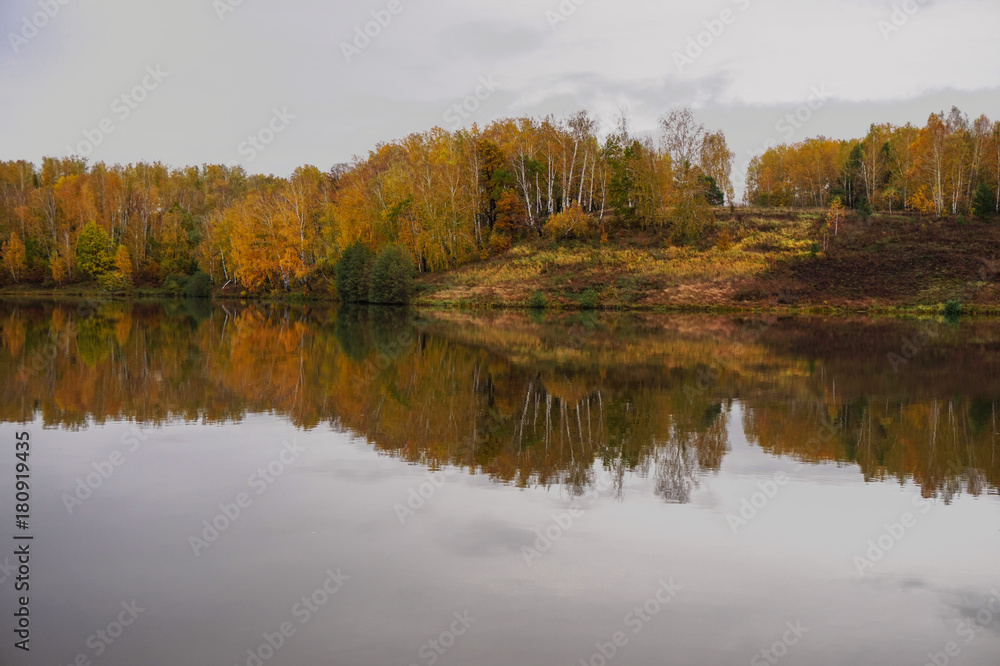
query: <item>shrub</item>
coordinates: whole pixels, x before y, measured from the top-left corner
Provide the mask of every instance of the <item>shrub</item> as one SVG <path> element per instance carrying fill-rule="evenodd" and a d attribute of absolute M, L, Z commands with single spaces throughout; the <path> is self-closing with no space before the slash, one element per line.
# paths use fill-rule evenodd
<path fill-rule="evenodd" d="M 386 246 L 377 256 L 371 266 L 369 284 L 368 303 L 379 304 L 404 305 L 408 303 L 412 295 L 414 266 L 409 254 L 398 246 Z"/>
<path fill-rule="evenodd" d="M 818 254 L 820 250 L 819 243 L 814 241 L 810 244 L 809 249 L 810 258 L 811 257 L 815 258 Z"/>
<path fill-rule="evenodd" d="M 534 310 L 543 310 L 547 308 L 547 300 L 544 294 L 540 291 L 536 291 L 531 297 L 529 301 L 529 307 Z"/>
<path fill-rule="evenodd" d="M 202 271 L 198 271 L 187 280 L 184 291 L 185 295 L 190 298 L 207 298 L 211 296 L 213 282 L 211 277 L 206 273 Z"/>
<path fill-rule="evenodd" d="M 489 237 L 489 246 L 494 254 L 503 254 L 510 250 L 512 243 L 511 237 L 508 234 L 500 233 L 494 228 Z"/>
<path fill-rule="evenodd" d="M 164 280 L 161 286 L 162 290 L 171 296 L 178 297 L 183 295 L 187 281 L 187 277 L 174 274 L 171 274 Z"/>
<path fill-rule="evenodd" d="M 945 305 L 944 310 L 944 314 L 947 318 L 952 319 L 959 317 L 961 315 L 962 307 L 960 302 L 956 300 L 949 300 Z"/>
<path fill-rule="evenodd" d="M 599 299 L 597 291 L 592 288 L 588 288 L 580 297 L 579 302 L 581 309 L 588 310 L 596 310 L 599 306 Z"/>
<path fill-rule="evenodd" d="M 579 206 L 574 203 L 568 208 L 550 218 L 545 225 L 544 233 L 551 238 L 560 239 L 582 238 L 590 231 L 591 217 L 582 210 Z"/>
<path fill-rule="evenodd" d="M 359 241 L 346 248 L 336 266 L 336 282 L 337 294 L 342 302 L 351 303 L 359 303 L 368 301 L 369 291 L 368 278 L 371 261 L 371 253 L 367 246 Z"/>
<path fill-rule="evenodd" d="M 98 284 L 101 289 L 110 293 L 120 293 L 126 291 L 131 284 L 118 271 L 110 271 L 99 275 L 97 279 Z"/>
<path fill-rule="evenodd" d="M 723 252 L 728 252 L 732 246 L 732 238 L 730 234 L 727 230 L 723 230 L 716 239 L 716 248 Z"/>

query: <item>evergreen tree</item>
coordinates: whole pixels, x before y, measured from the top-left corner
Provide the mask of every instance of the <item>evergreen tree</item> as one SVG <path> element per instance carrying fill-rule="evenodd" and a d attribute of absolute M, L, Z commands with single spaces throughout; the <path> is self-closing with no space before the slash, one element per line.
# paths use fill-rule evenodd
<path fill-rule="evenodd" d="M 378 304 L 406 305 L 411 297 L 414 268 L 410 256 L 397 246 L 388 246 L 381 251 L 374 261 L 371 268 L 368 302 Z"/>
<path fill-rule="evenodd" d="M 995 207 L 995 203 L 994 194 L 986 183 L 981 183 L 976 189 L 973 196 L 972 207 L 973 212 L 976 216 L 985 221 L 994 213 Z"/>
<path fill-rule="evenodd" d="M 368 301 L 369 289 L 369 274 L 371 263 L 371 253 L 366 245 L 359 241 L 346 248 L 336 266 L 336 287 L 338 296 L 343 303 L 363 303 Z"/>
<path fill-rule="evenodd" d="M 699 176 L 699 181 L 702 185 L 704 189 L 706 201 L 713 206 L 723 206 L 725 203 L 725 195 L 722 190 L 718 187 L 716 181 L 713 177 L 706 175 Z"/>

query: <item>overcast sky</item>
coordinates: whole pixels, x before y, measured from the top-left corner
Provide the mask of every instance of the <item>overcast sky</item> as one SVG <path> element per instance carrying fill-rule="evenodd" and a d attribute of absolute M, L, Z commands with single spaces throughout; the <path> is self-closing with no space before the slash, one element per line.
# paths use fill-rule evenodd
<path fill-rule="evenodd" d="M 305 162 L 324 168 L 366 153 L 377 143 L 435 126 L 452 127 L 458 114 L 448 109 L 476 92 L 481 80 L 491 82 L 462 123 L 484 123 L 501 116 L 563 114 L 586 108 L 610 123 L 622 105 L 628 108 L 637 130 L 652 129 L 658 116 L 674 105 L 692 105 L 707 126 L 724 130 L 737 154 L 737 170 L 769 140 L 796 141 L 819 134 L 843 139 L 863 135 L 872 121 L 923 124 L 930 113 L 957 105 L 972 116 L 1000 117 L 1000 3 L 996 0 L 909 0 L 905 10 L 879 0 L 505 0 L 491 3 L 441 0 L 0 0 L 0 159 L 40 160 L 41 156 L 86 153 L 91 162 L 163 161 L 171 165 L 241 162 L 249 171 L 286 175 Z M 282 130 L 260 151 L 243 143 L 269 126 Z M 785 115 L 798 109 L 802 122 L 779 124 Z M 366 29 L 375 35 L 367 43 L 357 35 Z"/>

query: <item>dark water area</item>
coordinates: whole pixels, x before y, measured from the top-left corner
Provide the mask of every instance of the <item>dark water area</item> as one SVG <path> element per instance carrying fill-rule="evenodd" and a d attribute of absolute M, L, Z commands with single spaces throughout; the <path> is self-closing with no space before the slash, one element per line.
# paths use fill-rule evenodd
<path fill-rule="evenodd" d="M 7 301 L 0 311 L 0 610 L 5 618 L 0 663 L 51 664 L 580 664 L 995 664 L 1000 651 L 1000 523 L 997 405 L 1000 401 L 1000 322 L 648 315 L 427 312 L 221 304 L 193 301 L 106 303 Z M 31 533 L 31 653 L 15 649 L 18 600 L 14 535 Z M 16 437 L 30 434 L 31 528 L 16 527 Z"/>

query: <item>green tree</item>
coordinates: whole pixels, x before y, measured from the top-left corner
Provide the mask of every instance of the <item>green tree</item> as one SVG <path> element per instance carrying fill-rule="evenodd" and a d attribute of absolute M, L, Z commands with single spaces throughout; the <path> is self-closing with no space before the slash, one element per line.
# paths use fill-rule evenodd
<path fill-rule="evenodd" d="M 985 221 L 994 213 L 995 205 L 994 195 L 989 186 L 985 183 L 980 183 L 974 192 L 972 206 L 973 212 L 976 216 Z"/>
<path fill-rule="evenodd" d="M 621 134 L 609 136 L 602 153 L 609 167 L 610 174 L 607 199 L 611 207 L 615 209 L 616 215 L 628 223 L 632 222 L 636 219 L 637 172 L 644 155 L 642 144 L 629 138 L 624 129 Z"/>
<path fill-rule="evenodd" d="M 718 186 L 717 182 L 712 176 L 706 175 L 700 175 L 698 180 L 704 191 L 704 195 L 708 203 L 713 206 L 723 206 L 725 203 L 725 194 Z"/>
<path fill-rule="evenodd" d="M 371 253 L 366 245 L 359 241 L 346 248 L 336 266 L 336 287 L 338 296 L 343 303 L 360 303 L 367 302 L 369 294 L 369 274 L 371 267 Z"/>
<path fill-rule="evenodd" d="M 408 303 L 412 294 L 414 267 L 409 255 L 397 246 L 388 246 L 381 251 L 373 262 L 371 269 L 368 302 L 378 304 L 384 304 L 403 305 Z"/>
<path fill-rule="evenodd" d="M 857 214 L 866 222 L 871 218 L 874 212 L 871 204 L 867 197 L 862 197 L 857 204 L 856 209 Z"/>
<path fill-rule="evenodd" d="M 100 227 L 95 222 L 91 221 L 84 227 L 77 240 L 76 249 L 77 268 L 80 272 L 85 273 L 96 279 L 114 267 L 114 261 L 110 253 L 111 241 L 109 235 Z"/>
<path fill-rule="evenodd" d="M 186 297 L 193 298 L 207 298 L 211 296 L 212 283 L 212 278 L 206 273 L 202 271 L 198 271 L 187 280 L 184 292 Z"/>

